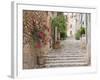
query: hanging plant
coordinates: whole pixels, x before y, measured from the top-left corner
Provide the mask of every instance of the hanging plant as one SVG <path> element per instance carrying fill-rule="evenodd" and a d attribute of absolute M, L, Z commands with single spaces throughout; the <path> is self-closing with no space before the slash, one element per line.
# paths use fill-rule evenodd
<path fill-rule="evenodd" d="M 42 46 L 47 45 L 48 41 L 49 41 L 48 32 L 48 28 L 46 28 L 43 26 L 38 26 L 34 27 L 34 29 L 32 31 L 32 36 L 33 40 L 34 44 L 33 42 L 33 47 L 38 48 L 42 48 Z"/>

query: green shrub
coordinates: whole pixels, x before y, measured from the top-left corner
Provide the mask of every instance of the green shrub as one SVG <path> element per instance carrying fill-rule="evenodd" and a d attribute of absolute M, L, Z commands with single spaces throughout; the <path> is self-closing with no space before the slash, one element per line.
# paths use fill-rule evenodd
<path fill-rule="evenodd" d="M 80 27 L 80 29 L 76 32 L 75 37 L 76 40 L 80 40 L 80 37 L 82 37 L 82 35 L 86 33 L 85 28 L 84 27 Z"/>
<path fill-rule="evenodd" d="M 60 32 L 65 31 L 66 31 L 66 20 L 64 16 L 65 15 L 58 15 L 60 16 L 56 16 L 56 17 L 52 19 L 52 27 L 58 27 L 58 29 Z"/>
<path fill-rule="evenodd" d="M 80 29 L 80 34 L 81 36 L 86 33 L 85 30 L 84 26 L 83 28 L 82 26 Z"/>
<path fill-rule="evenodd" d="M 78 40 L 80 40 L 81 34 L 80 35 L 80 30 L 78 30 L 75 35 L 75 39 Z"/>
<path fill-rule="evenodd" d="M 67 37 L 67 36 L 66 32 L 60 32 L 60 35 L 61 39 L 65 40 Z"/>

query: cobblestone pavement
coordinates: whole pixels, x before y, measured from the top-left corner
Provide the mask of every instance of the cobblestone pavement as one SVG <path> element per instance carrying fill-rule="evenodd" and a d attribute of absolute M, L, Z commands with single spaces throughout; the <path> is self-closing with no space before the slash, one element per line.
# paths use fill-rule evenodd
<path fill-rule="evenodd" d="M 80 40 L 76 40 L 73 38 L 67 38 L 66 40 L 62 41 L 61 42 L 61 48 L 59 49 L 52 49 L 48 54 L 44 55 L 45 61 L 45 67 L 59 67 L 74 66 L 85 66 L 89 64 L 89 57 L 87 51 L 86 53 L 86 48 L 81 48 L 81 44 Z"/>

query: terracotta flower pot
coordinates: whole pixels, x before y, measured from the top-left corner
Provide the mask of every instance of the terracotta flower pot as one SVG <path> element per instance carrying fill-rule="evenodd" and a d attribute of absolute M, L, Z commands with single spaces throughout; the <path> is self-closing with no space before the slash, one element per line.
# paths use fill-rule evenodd
<path fill-rule="evenodd" d="M 61 48 L 60 41 L 57 41 L 54 45 L 54 49 L 56 49 Z"/>

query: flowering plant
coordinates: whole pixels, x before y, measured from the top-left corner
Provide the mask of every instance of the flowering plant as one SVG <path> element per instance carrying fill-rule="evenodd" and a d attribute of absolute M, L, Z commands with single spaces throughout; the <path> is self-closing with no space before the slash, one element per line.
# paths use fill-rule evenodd
<path fill-rule="evenodd" d="M 45 26 L 38 26 L 34 27 L 34 29 L 32 31 L 32 36 L 34 44 L 34 47 L 37 48 L 42 48 L 42 46 L 47 44 L 49 40 L 48 35 L 49 28 Z"/>

